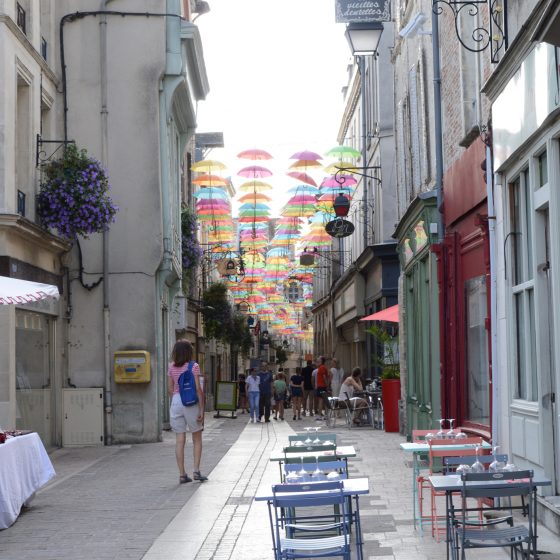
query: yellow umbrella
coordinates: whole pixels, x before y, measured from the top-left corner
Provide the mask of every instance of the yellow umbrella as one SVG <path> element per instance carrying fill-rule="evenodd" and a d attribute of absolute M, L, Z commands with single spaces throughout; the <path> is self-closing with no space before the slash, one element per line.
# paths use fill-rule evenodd
<path fill-rule="evenodd" d="M 298 160 L 288 167 L 290 168 L 288 169 L 297 170 L 304 170 L 308 168 L 315 167 L 321 167 L 322 163 L 318 161 L 314 160 Z"/>
<path fill-rule="evenodd" d="M 356 173 L 359 172 L 359 168 L 350 163 L 340 161 L 342 162 L 336 162 L 329 165 L 324 168 L 324 171 L 329 174 L 336 174 L 337 172 L 342 170 L 346 174 Z"/>
<path fill-rule="evenodd" d="M 211 173 L 216 170 L 226 170 L 226 165 L 216 160 L 201 160 L 203 161 L 196 162 L 191 166 L 191 170 L 197 172 Z"/>
<path fill-rule="evenodd" d="M 270 190 L 274 187 L 268 183 L 263 181 L 257 180 L 252 181 L 248 181 L 239 186 L 238 190 L 244 192 L 262 192 Z"/>

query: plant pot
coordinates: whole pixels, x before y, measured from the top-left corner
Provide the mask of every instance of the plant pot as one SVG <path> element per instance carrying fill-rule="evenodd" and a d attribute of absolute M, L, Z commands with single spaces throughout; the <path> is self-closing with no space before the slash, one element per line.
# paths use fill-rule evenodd
<path fill-rule="evenodd" d="M 401 384 L 399 379 L 385 379 L 381 381 L 384 422 L 384 430 L 387 432 L 399 432 L 399 409 L 398 405 L 401 394 Z"/>

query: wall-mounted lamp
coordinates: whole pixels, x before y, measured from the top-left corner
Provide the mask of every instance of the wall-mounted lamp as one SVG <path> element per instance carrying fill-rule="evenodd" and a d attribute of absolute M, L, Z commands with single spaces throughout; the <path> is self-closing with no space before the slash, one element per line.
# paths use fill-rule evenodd
<path fill-rule="evenodd" d="M 209 12 L 210 11 L 210 7 L 208 3 L 208 2 L 201 0 L 197 0 L 195 4 L 195 6 L 193 10 L 193 13 L 198 14 L 193 18 L 193 22 L 199 17 Z"/>
<path fill-rule="evenodd" d="M 337 217 L 345 217 L 348 215 L 350 207 L 350 202 L 348 197 L 341 193 L 338 194 L 333 203 L 333 208 Z"/>
<path fill-rule="evenodd" d="M 346 38 L 349 44 L 350 49 L 354 56 L 363 55 L 372 55 L 376 53 L 383 30 L 383 23 L 379 22 L 357 22 L 348 24 L 345 33 Z"/>

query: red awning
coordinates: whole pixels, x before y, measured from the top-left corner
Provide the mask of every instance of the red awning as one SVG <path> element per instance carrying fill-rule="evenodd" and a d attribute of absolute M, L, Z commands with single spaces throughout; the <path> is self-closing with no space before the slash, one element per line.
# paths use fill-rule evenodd
<path fill-rule="evenodd" d="M 398 323 L 399 321 L 399 308 L 397 304 L 388 308 L 382 310 L 373 314 L 362 318 L 360 321 L 372 321 L 370 320 L 384 321 Z"/>

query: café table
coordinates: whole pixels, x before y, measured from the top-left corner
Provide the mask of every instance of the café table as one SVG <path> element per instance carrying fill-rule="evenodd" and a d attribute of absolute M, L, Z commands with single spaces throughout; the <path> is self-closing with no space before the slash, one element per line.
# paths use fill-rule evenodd
<path fill-rule="evenodd" d="M 359 478 L 342 479 L 343 485 L 343 494 L 354 501 L 355 505 L 350 515 L 355 526 L 356 542 L 357 556 L 359 560 L 363 560 L 363 541 L 362 537 L 359 504 L 359 496 L 369 494 L 369 480 L 366 476 Z M 256 501 L 266 501 L 270 507 L 274 498 L 271 487 L 270 489 L 258 491 L 254 499 Z M 327 480 L 327 477 L 316 477 L 315 479 L 318 483 L 323 480 Z M 308 481 L 301 483 L 304 484 L 308 483 Z"/>
<path fill-rule="evenodd" d="M 445 492 L 446 496 L 446 523 L 447 559 L 449 560 L 450 556 L 451 537 L 450 514 L 450 510 L 453 497 L 453 493 L 460 492 L 462 483 L 460 475 L 451 474 L 449 475 L 437 475 L 429 476 L 430 483 L 436 491 Z M 551 480 L 536 474 L 533 478 L 533 483 L 535 487 L 542 486 L 551 486 Z M 538 502 L 536 498 L 536 492 L 534 492 L 532 498 L 533 502 L 532 504 L 535 523 L 533 527 L 533 532 L 535 540 L 537 539 L 537 527 L 536 523 L 537 515 L 537 506 Z M 467 484 L 483 488 L 485 484 L 484 482 L 467 482 Z M 496 480 L 486 483 L 495 486 Z M 502 483 L 507 484 L 507 482 Z"/>
<path fill-rule="evenodd" d="M 420 473 L 420 456 L 428 454 L 430 448 L 428 442 L 404 442 L 399 444 L 403 451 L 412 454 L 413 461 L 412 464 L 412 494 L 413 512 L 414 528 L 419 520 L 419 506 L 417 492 L 417 478 Z M 461 450 L 472 449 L 472 444 L 461 444 L 459 439 L 456 444 L 444 446 L 447 450 Z M 487 442 L 483 440 L 482 449 L 487 450 L 491 450 L 492 446 Z M 443 448 L 442 446 L 434 446 L 435 450 Z"/>
<path fill-rule="evenodd" d="M 27 504 L 33 497 L 36 491 L 54 477 L 56 473 L 38 434 L 34 432 L 29 434 L 8 438 L 5 443 L 0 444 L 0 529 L 8 528 L 15 522 L 23 505 Z"/>
<path fill-rule="evenodd" d="M 287 457 L 293 458 L 297 458 L 302 456 L 307 457 L 314 457 L 318 455 L 320 458 L 325 457 L 332 457 L 333 459 L 342 459 L 346 460 L 351 457 L 356 457 L 356 451 L 354 446 L 337 446 L 335 450 L 321 451 L 321 445 L 314 446 L 303 446 L 295 452 L 286 454 L 283 448 L 274 450 L 270 456 L 270 462 L 279 462 L 280 474 L 282 479 L 282 467 L 283 463 Z"/>

